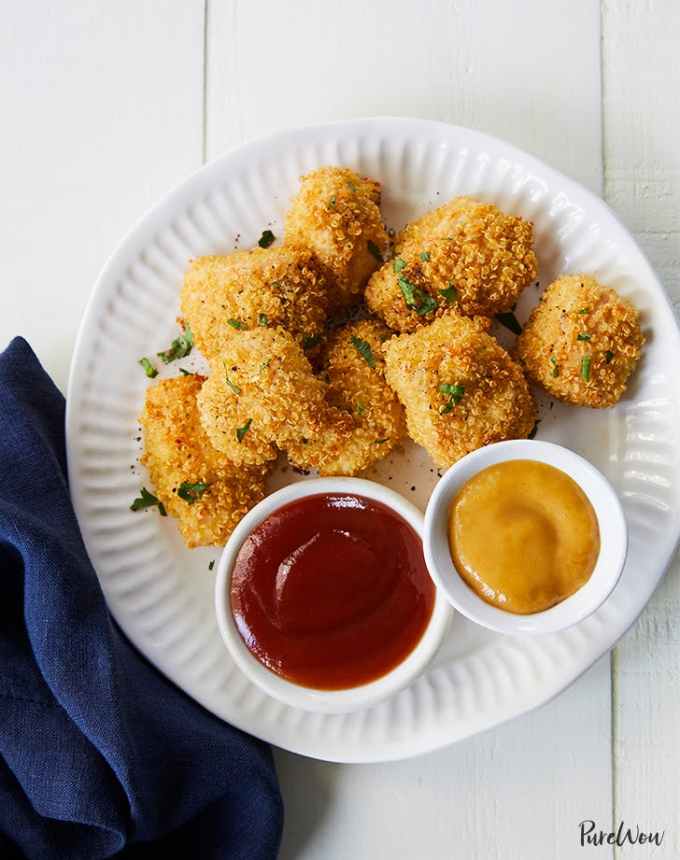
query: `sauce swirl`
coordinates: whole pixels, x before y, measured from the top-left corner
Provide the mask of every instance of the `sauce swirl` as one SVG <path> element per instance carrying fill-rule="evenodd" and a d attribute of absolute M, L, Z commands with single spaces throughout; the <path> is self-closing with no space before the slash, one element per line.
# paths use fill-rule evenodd
<path fill-rule="evenodd" d="M 321 494 L 302 498 L 278 509 L 253 530 L 241 547 L 232 574 L 230 598 L 233 617 L 243 641 L 256 658 L 275 673 L 298 684 L 316 689 L 337 690 L 363 685 L 384 675 L 404 660 L 420 641 L 432 614 L 435 591 L 425 565 L 420 537 L 400 515 L 374 500 L 351 494 Z"/>
<path fill-rule="evenodd" d="M 575 481 L 559 469 L 544 463 L 528 460 L 515 460 L 496 464 L 481 471 L 465 483 L 452 502 L 449 518 L 449 546 L 456 569 L 469 586 L 486 602 L 515 614 L 531 614 L 545 610 L 572 595 L 590 578 L 599 554 L 600 540 L 597 519 L 590 501 Z"/>

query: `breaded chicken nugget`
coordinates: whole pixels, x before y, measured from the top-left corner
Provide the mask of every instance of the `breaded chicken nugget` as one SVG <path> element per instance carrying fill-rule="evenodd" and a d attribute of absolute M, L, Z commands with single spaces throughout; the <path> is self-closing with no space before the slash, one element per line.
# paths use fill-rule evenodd
<path fill-rule="evenodd" d="M 285 245 L 280 247 L 235 252 L 224 256 L 207 256 L 193 260 L 186 274 L 181 295 L 181 311 L 194 336 L 196 344 L 206 358 L 211 359 L 219 354 L 228 338 L 243 330 L 278 325 L 286 329 L 304 346 L 313 345 L 322 333 L 328 306 L 328 285 L 325 271 L 311 251 L 299 246 Z"/>
<path fill-rule="evenodd" d="M 309 247 L 330 272 L 335 283 L 330 298 L 332 311 L 357 302 L 368 279 L 381 263 L 389 244 L 379 208 L 380 198 L 380 185 L 343 167 L 323 167 L 302 177 L 300 190 L 293 200 L 285 222 L 285 240 Z"/>
<path fill-rule="evenodd" d="M 243 332 L 227 341 L 223 350 L 211 364 L 211 374 L 198 396 L 198 405 L 203 425 L 213 445 L 236 463 L 251 464 L 263 463 L 278 456 L 276 446 L 284 448 L 287 443 L 312 438 L 326 426 L 336 427 L 339 432 L 350 430 L 351 416 L 338 414 L 325 403 L 326 384 L 314 376 L 311 366 L 302 349 L 289 333 L 280 328 L 260 328 Z"/>
<path fill-rule="evenodd" d="M 517 356 L 531 379 L 539 384 L 557 399 L 576 405 L 602 408 L 614 405 L 624 393 L 626 385 L 638 362 L 644 342 L 637 310 L 613 289 L 605 287 L 594 278 L 586 275 L 567 275 L 559 278 L 548 287 L 530 317 L 516 345 Z"/>
<path fill-rule="evenodd" d="M 411 331 L 452 310 L 467 316 L 481 315 L 490 317 L 511 310 L 521 292 L 537 275 L 537 261 L 532 247 L 533 229 L 531 224 L 518 217 L 506 215 L 496 207 L 466 198 L 457 198 L 407 226 L 396 238 L 395 259 L 385 265 L 371 277 L 366 292 L 366 301 L 373 312 L 381 316 L 390 327 L 401 332 Z"/>
<path fill-rule="evenodd" d="M 415 441 L 424 446 L 438 467 L 448 467 L 469 452 L 493 442 L 528 436 L 536 422 L 536 407 L 521 369 L 492 337 L 484 332 L 476 322 L 467 318 L 450 315 L 441 318 L 414 333 L 393 338 L 384 345 L 387 379 L 405 407 L 408 432 Z"/>
<path fill-rule="evenodd" d="M 290 445 L 287 450 L 290 461 L 301 468 L 318 470 L 321 475 L 355 475 L 387 455 L 405 434 L 405 421 L 403 409 L 397 397 L 385 380 L 385 363 L 381 345 L 392 333 L 381 323 L 374 320 L 365 320 L 350 324 L 334 332 L 326 348 L 323 358 L 328 385 L 327 401 L 332 405 L 351 414 L 355 425 L 348 438 L 326 430 L 304 444 Z"/>
<path fill-rule="evenodd" d="M 247 511 L 264 497 L 265 468 L 236 466 L 223 454 L 213 448 L 199 420 L 196 400 L 204 378 L 195 374 L 161 381 L 147 389 L 144 409 L 140 417 L 144 442 L 144 452 L 141 462 L 147 467 L 156 495 L 170 515 L 177 518 L 180 531 L 188 547 L 224 544 L 231 532 Z"/>

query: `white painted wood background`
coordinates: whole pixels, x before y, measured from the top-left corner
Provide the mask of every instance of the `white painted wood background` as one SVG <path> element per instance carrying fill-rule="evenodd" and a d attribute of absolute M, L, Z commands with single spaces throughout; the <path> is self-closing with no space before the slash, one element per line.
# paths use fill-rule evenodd
<path fill-rule="evenodd" d="M 115 0 L 24 0 L 4 5 L 0 35 L 0 97 L 2 105 L 0 347 L 14 334 L 24 334 L 63 389 L 79 319 L 98 270 L 130 224 L 166 190 L 227 148 L 272 130 L 333 119 L 384 114 L 426 117 L 479 128 L 511 140 L 602 194 L 638 237 L 676 303 L 680 306 L 680 118 L 678 114 L 680 5 L 676 0 L 342 0 Z M 334 766 L 279 752 L 277 759 L 287 810 L 282 858 L 433 860 L 574 860 L 586 853 L 600 857 L 680 858 L 680 731 L 680 576 L 677 561 L 641 618 L 613 654 L 542 710 L 460 745 L 412 761 L 379 766 Z M 592 817 L 604 828 L 620 820 L 667 833 L 662 848 L 578 848 L 578 821 Z"/>

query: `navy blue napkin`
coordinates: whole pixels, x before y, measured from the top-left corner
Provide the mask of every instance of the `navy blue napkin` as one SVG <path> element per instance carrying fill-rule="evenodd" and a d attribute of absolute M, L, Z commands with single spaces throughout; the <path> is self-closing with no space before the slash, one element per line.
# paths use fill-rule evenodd
<path fill-rule="evenodd" d="M 167 859 L 172 853 L 209 860 L 263 860 L 276 857 L 282 828 L 282 805 L 269 747 L 211 716 L 155 670 L 128 642 L 109 616 L 96 576 L 86 554 L 70 502 L 65 472 L 64 401 L 25 341 L 17 337 L 0 357 L 0 775 L 0 857 L 91 860 L 108 857 Z"/>

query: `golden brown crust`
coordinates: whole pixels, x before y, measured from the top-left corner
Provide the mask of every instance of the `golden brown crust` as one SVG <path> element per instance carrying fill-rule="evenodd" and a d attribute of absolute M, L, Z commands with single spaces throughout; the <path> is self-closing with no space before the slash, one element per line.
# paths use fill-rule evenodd
<path fill-rule="evenodd" d="M 328 280 L 324 269 L 310 250 L 293 244 L 278 247 L 236 252 L 222 256 L 207 256 L 193 260 L 186 273 L 181 296 L 181 311 L 192 332 L 197 346 L 206 358 L 211 359 L 220 353 L 226 340 L 244 330 L 265 326 L 283 326 L 302 344 L 318 338 L 323 332 L 328 306 Z"/>
<path fill-rule="evenodd" d="M 537 277 L 537 261 L 532 247 L 533 231 L 532 224 L 518 217 L 506 215 L 496 207 L 466 198 L 457 198 L 409 225 L 397 236 L 394 260 L 386 264 L 371 277 L 366 292 L 367 303 L 373 312 L 381 316 L 390 327 L 401 332 L 412 331 L 447 313 L 455 312 L 468 316 L 480 315 L 490 317 L 513 308 L 522 290 Z"/>
<path fill-rule="evenodd" d="M 290 445 L 287 452 L 293 464 L 306 469 L 317 469 L 321 475 L 355 475 L 387 455 L 405 434 L 405 420 L 402 406 L 385 379 L 385 364 L 381 345 L 392 334 L 383 324 L 374 319 L 351 323 L 333 333 L 323 355 L 325 375 L 328 381 L 327 402 L 339 410 L 352 414 L 354 426 L 349 437 L 339 435 L 327 429 L 306 444 Z"/>
<path fill-rule="evenodd" d="M 325 399 L 326 387 L 323 381 L 314 376 L 311 366 L 302 349 L 288 332 L 280 328 L 260 328 L 241 332 L 227 342 L 222 352 L 211 364 L 211 375 L 200 392 L 198 402 L 202 423 L 213 445 L 236 463 L 263 463 L 277 457 L 277 447 L 284 448 L 288 442 L 311 438 L 336 419 L 338 428 L 349 430 L 352 418 L 330 414 Z"/>
<path fill-rule="evenodd" d="M 160 381 L 147 389 L 144 409 L 140 418 L 144 442 L 144 452 L 141 461 L 147 468 L 156 495 L 170 515 L 177 519 L 180 531 L 188 547 L 224 544 L 233 529 L 248 510 L 263 498 L 266 468 L 236 466 L 224 455 L 212 447 L 199 420 L 196 399 L 203 383 L 203 376 L 189 375 Z M 181 498 L 177 492 L 183 482 L 208 484 L 207 490 L 191 503 Z"/>
<path fill-rule="evenodd" d="M 516 345 L 516 352 L 529 377 L 557 399 L 576 405 L 603 408 L 614 405 L 623 395 L 628 381 L 638 362 L 644 342 L 637 310 L 612 289 L 603 286 L 595 278 L 585 275 L 568 275 L 561 277 L 549 286 L 531 315 Z"/>
<path fill-rule="evenodd" d="M 387 381 L 397 393 L 406 410 L 408 432 L 413 439 L 427 449 L 437 466 L 447 467 L 471 451 L 494 442 L 528 436 L 536 422 L 536 407 L 521 369 L 492 337 L 484 332 L 474 320 L 448 314 L 413 333 L 395 337 L 385 343 Z"/>
<path fill-rule="evenodd" d="M 303 176 L 299 192 L 292 201 L 285 222 L 285 241 L 304 245 L 311 249 L 330 273 L 335 283 L 330 295 L 331 309 L 336 310 L 352 304 L 359 300 L 362 291 L 369 277 L 381 265 L 377 255 L 385 256 L 390 243 L 379 212 L 380 184 L 345 168 L 337 167 L 324 167 Z"/>

